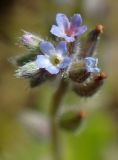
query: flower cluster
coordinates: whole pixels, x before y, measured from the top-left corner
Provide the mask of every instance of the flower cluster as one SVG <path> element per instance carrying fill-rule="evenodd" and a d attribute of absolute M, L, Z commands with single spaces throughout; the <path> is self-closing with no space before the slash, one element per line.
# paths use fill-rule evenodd
<path fill-rule="evenodd" d="M 86 42 L 84 47 L 82 47 L 81 51 L 79 48 L 80 40 L 80 36 L 85 33 L 87 29 L 87 25 L 82 25 L 82 19 L 80 14 L 74 14 L 74 16 L 69 20 L 65 14 L 59 13 L 56 16 L 56 25 L 52 25 L 50 32 L 55 36 L 58 37 L 56 42 L 57 44 L 56 45 L 49 41 L 45 41 L 45 40 L 28 32 L 24 32 L 23 36 L 21 37 L 21 41 L 24 46 L 28 49 L 30 50 L 30 54 L 26 55 L 24 59 L 24 56 L 20 57 L 20 61 L 21 63 L 16 71 L 16 76 L 18 77 L 22 77 L 30 79 L 30 84 L 32 84 L 32 80 L 35 87 L 35 83 L 36 81 L 36 86 L 38 81 L 42 82 L 51 78 L 51 79 L 61 75 L 62 78 L 65 78 L 71 82 L 73 86 L 72 88 L 75 88 L 75 85 L 82 84 L 85 86 L 85 83 L 90 84 L 87 82 L 90 82 L 97 77 L 99 77 L 101 73 L 101 70 L 97 67 L 98 61 L 98 59 L 93 56 L 95 48 L 96 42 L 98 41 L 98 37 L 99 37 L 103 30 L 102 25 L 97 25 L 97 26 L 94 30 L 89 33 L 88 38 Z M 103 76 L 99 81 L 103 81 Z M 17 62 L 19 62 L 19 58 L 18 57 Z M 96 83 L 96 81 L 93 82 Z"/>

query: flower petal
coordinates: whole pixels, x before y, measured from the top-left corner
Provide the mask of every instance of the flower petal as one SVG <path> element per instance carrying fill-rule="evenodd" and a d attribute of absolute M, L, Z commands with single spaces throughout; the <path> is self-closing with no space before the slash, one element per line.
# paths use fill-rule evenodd
<path fill-rule="evenodd" d="M 96 68 L 87 67 L 87 71 L 91 73 L 99 73 L 100 71 L 100 69 L 96 67 Z"/>
<path fill-rule="evenodd" d="M 52 74 L 57 74 L 59 72 L 59 68 L 56 67 L 56 66 L 50 65 L 52 66 L 46 67 L 46 69 L 47 71 Z"/>
<path fill-rule="evenodd" d="M 65 34 L 63 30 L 60 30 L 62 29 L 57 26 L 53 25 L 50 31 L 52 34 L 58 37 L 62 37 L 63 38 Z"/>
<path fill-rule="evenodd" d="M 47 41 L 44 41 L 40 43 L 40 48 L 42 52 L 43 53 L 48 55 L 52 53 L 50 52 L 54 52 L 55 50 L 54 46 L 52 45 L 53 44 Z"/>
<path fill-rule="evenodd" d="M 96 67 L 98 63 L 98 59 L 90 57 L 86 57 L 85 60 L 85 64 L 90 67 Z"/>
<path fill-rule="evenodd" d="M 80 14 L 75 14 L 72 18 L 71 23 L 71 27 L 70 27 L 73 31 L 73 29 L 77 29 L 82 23 L 82 19 Z"/>
<path fill-rule="evenodd" d="M 56 21 L 59 27 L 65 30 L 66 29 L 68 29 L 70 24 L 68 19 L 64 14 L 60 13 L 59 12 L 56 16 Z"/>
<path fill-rule="evenodd" d="M 86 57 L 85 60 L 85 62 L 88 72 L 95 73 L 99 73 L 100 71 L 101 70 L 97 67 L 98 61 L 98 59 L 91 57 Z"/>
<path fill-rule="evenodd" d="M 38 67 L 41 68 L 45 68 L 51 65 L 50 61 L 49 60 L 46 56 L 42 55 L 38 55 L 36 60 L 35 61 Z"/>
<path fill-rule="evenodd" d="M 63 56 L 67 54 L 67 43 L 65 41 L 61 41 L 61 43 L 60 41 L 56 48 L 56 50 L 60 52 L 60 54 L 64 55 Z"/>
<path fill-rule="evenodd" d="M 82 34 L 87 30 L 87 26 L 85 25 L 84 25 L 80 27 L 75 31 L 74 36 L 78 36 Z"/>
<path fill-rule="evenodd" d="M 59 68 L 66 68 L 69 64 L 71 60 L 69 57 L 65 57 L 63 61 L 59 66 Z"/>
<path fill-rule="evenodd" d="M 65 35 L 64 38 L 68 43 L 70 42 L 74 42 L 75 40 L 76 39 L 72 36 L 70 37 Z"/>

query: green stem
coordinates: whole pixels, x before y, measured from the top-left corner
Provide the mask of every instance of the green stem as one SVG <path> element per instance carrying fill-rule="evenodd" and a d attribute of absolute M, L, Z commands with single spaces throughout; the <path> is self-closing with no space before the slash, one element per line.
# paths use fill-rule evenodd
<path fill-rule="evenodd" d="M 59 136 L 59 130 L 56 119 L 57 113 L 62 99 L 68 87 L 68 85 L 67 80 L 66 82 L 63 78 L 60 82 L 60 83 L 56 91 L 53 96 L 51 103 L 51 131 L 52 137 L 53 153 L 53 159 L 56 160 L 61 160 L 60 148 L 59 141 L 60 143 Z"/>

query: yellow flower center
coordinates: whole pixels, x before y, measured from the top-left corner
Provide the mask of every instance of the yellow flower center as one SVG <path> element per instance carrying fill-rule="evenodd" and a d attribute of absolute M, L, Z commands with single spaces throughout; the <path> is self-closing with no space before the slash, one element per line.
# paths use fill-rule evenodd
<path fill-rule="evenodd" d="M 54 56 L 51 56 L 50 60 L 52 64 L 56 66 L 56 65 L 60 64 L 61 60 L 62 60 L 61 56 L 57 55 L 52 55 Z"/>

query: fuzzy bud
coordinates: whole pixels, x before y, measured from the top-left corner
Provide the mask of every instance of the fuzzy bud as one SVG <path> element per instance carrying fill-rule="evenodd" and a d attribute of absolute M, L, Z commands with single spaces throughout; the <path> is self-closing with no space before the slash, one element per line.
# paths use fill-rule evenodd
<path fill-rule="evenodd" d="M 39 48 L 39 43 L 43 41 L 43 39 L 39 38 L 41 37 L 36 36 L 31 33 L 27 32 L 24 32 L 24 33 L 21 38 L 21 41 L 23 45 L 27 48 L 33 50 L 37 50 L 35 49 Z"/>
<path fill-rule="evenodd" d="M 104 80 L 106 77 L 105 73 L 101 72 L 97 75 L 91 75 L 93 76 L 88 79 L 90 80 L 88 80 L 84 83 L 79 84 L 81 83 L 74 83 L 73 85 L 73 89 L 75 92 L 77 94 L 82 97 L 89 97 L 95 94 L 100 88 L 103 84 L 104 82 Z"/>
<path fill-rule="evenodd" d="M 38 73 L 39 69 L 35 62 L 34 61 L 30 61 L 32 62 L 29 62 L 24 65 L 19 67 L 15 72 L 17 74 L 15 74 L 17 78 L 22 78 L 20 77 L 27 78 L 31 78 L 34 74 Z"/>
<path fill-rule="evenodd" d="M 84 57 L 92 56 L 94 53 L 96 49 L 96 46 L 99 40 L 101 33 L 103 33 L 103 31 L 104 27 L 100 24 L 96 26 L 94 30 L 91 31 L 88 35 L 88 37 L 85 43 L 83 48 L 80 53 L 81 56 Z"/>
<path fill-rule="evenodd" d="M 84 82 L 89 76 L 90 74 L 91 73 L 87 71 L 85 63 L 83 59 L 82 59 L 77 62 L 72 63 L 69 70 L 69 78 L 73 81 L 80 83 Z"/>
<path fill-rule="evenodd" d="M 78 128 L 81 124 L 85 116 L 85 112 L 79 111 L 70 111 L 66 112 L 61 115 L 59 123 L 61 128 L 68 131 L 75 131 L 77 128 L 78 130 Z"/>

